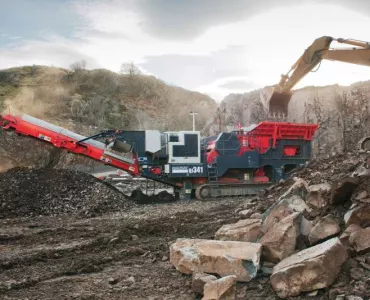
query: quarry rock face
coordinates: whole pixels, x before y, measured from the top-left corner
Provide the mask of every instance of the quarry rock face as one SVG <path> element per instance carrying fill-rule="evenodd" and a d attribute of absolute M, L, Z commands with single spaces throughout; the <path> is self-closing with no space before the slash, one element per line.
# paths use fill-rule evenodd
<path fill-rule="evenodd" d="M 214 238 L 218 240 L 229 241 L 256 242 L 260 234 L 261 230 L 261 220 L 257 219 L 247 219 L 245 220 L 241 220 L 234 224 L 230 224 L 224 225 L 217 231 Z"/>
<path fill-rule="evenodd" d="M 278 121 L 289 122 L 308 123 L 312 122 L 316 123 L 320 123 L 320 134 L 315 137 L 313 143 L 313 153 L 314 157 L 324 157 L 329 154 L 336 153 L 341 153 L 346 149 L 354 149 L 363 136 L 369 135 L 370 131 L 370 121 L 368 118 L 369 113 L 368 108 L 370 104 L 370 81 L 356 83 L 350 86 L 342 86 L 334 85 L 322 87 L 306 87 L 302 89 L 295 90 L 290 101 L 288 108 L 288 116 L 285 118 L 279 118 Z M 241 94 L 229 94 L 221 103 L 221 108 L 227 107 L 228 112 L 224 119 L 231 120 L 231 125 L 228 129 L 232 130 L 239 120 L 243 120 L 247 124 L 256 124 L 262 121 L 269 120 L 277 121 L 276 119 L 270 118 L 263 108 L 260 99 L 260 89 L 252 92 Z M 234 114 L 236 110 L 240 114 Z M 219 125 L 215 123 L 215 128 Z"/>
<path fill-rule="evenodd" d="M 178 239 L 175 243 L 170 246 L 170 260 L 177 270 L 185 274 L 190 274 L 194 272 L 202 272 L 221 275 L 222 276 L 235 275 L 238 281 L 247 282 L 256 276 L 259 268 L 262 245 L 258 243 L 254 243 L 230 241 L 221 241 L 198 239 Z"/>
<path fill-rule="evenodd" d="M 312 229 L 308 237 L 309 240 L 311 245 L 313 245 L 321 241 L 338 234 L 339 232 L 340 234 L 340 228 L 337 222 L 332 216 L 328 215 L 320 220 Z"/>
<path fill-rule="evenodd" d="M 235 295 L 236 289 L 235 284 L 236 276 L 231 275 L 229 276 L 223 277 L 217 280 L 206 283 L 204 287 L 204 296 L 201 300 L 233 300 L 235 299 Z"/>
<path fill-rule="evenodd" d="M 333 238 L 323 243 L 299 252 L 283 260 L 273 268 L 273 273 L 270 279 L 273 288 L 279 297 L 284 298 L 296 296 L 303 292 L 307 292 L 312 291 L 330 286 L 339 274 L 342 264 L 347 260 L 348 256 L 346 249 L 340 242 L 338 238 Z"/>
<path fill-rule="evenodd" d="M 260 242 L 263 246 L 263 250 L 262 255 L 263 259 L 270 262 L 276 263 L 287 257 L 293 253 L 295 249 L 296 244 L 296 240 L 299 234 L 300 213 L 296 212 L 286 217 L 269 230 L 261 239 Z"/>

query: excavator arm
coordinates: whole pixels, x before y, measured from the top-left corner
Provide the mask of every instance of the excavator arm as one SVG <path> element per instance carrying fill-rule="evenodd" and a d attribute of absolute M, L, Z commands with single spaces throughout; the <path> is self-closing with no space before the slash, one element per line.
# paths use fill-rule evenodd
<path fill-rule="evenodd" d="M 366 42 L 349 39 L 336 39 L 328 36 L 324 36 L 317 39 L 307 48 L 303 54 L 295 63 L 291 68 L 288 73 L 282 75 L 279 84 L 271 87 L 264 88 L 261 94 L 261 100 L 264 108 L 268 110 L 270 114 L 282 114 L 287 115 L 288 111 L 288 107 L 292 94 L 292 88 L 305 76 L 321 63 L 322 60 L 327 60 L 338 61 L 366 66 L 370 66 L 370 43 Z M 352 46 L 349 48 L 330 49 L 330 46 L 333 41 Z"/>

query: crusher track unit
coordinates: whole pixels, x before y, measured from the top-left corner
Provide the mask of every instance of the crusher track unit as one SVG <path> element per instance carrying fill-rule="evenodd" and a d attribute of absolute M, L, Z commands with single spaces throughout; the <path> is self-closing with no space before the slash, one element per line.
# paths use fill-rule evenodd
<path fill-rule="evenodd" d="M 319 126 L 315 124 L 303 124 L 272 122 L 264 122 L 227 133 L 221 133 L 217 136 L 201 139 L 199 131 L 160 132 L 156 130 L 135 131 L 113 130 L 106 130 L 90 137 L 86 137 L 39 119 L 26 115 L 14 116 L 9 114 L 0 118 L 0 125 L 3 130 L 12 130 L 19 134 L 36 138 L 73 153 L 83 155 L 128 172 L 134 176 L 140 176 L 173 186 L 177 192 L 182 191 L 187 198 L 196 198 L 200 200 L 219 197 L 251 195 L 281 180 L 289 177 L 290 173 L 310 160 L 311 156 L 311 142 L 314 135 Z"/>

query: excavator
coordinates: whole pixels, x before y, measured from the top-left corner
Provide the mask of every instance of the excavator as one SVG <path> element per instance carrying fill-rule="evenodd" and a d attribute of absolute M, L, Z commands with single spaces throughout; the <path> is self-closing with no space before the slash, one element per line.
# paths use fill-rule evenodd
<path fill-rule="evenodd" d="M 281 80 L 277 85 L 265 87 L 260 94 L 260 98 L 264 109 L 268 111 L 271 116 L 288 116 L 288 106 L 292 96 L 292 89 L 300 80 L 310 72 L 324 60 L 338 61 L 366 66 L 370 66 L 370 43 L 368 42 L 351 39 L 335 38 L 328 36 L 323 36 L 318 38 L 305 50 L 303 54 L 294 64 L 286 74 L 281 75 Z M 333 49 L 329 47 L 333 41 L 343 44 L 351 46 L 347 48 L 341 48 Z"/>

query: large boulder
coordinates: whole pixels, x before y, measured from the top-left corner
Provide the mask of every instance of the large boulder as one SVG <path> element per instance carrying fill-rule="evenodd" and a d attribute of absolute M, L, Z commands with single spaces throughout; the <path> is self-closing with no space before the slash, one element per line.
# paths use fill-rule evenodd
<path fill-rule="evenodd" d="M 340 238 L 339 238 L 342 244 L 347 247 L 349 246 L 349 239 L 352 234 L 362 229 L 361 226 L 360 226 L 356 224 L 350 224 L 340 236 Z"/>
<path fill-rule="evenodd" d="M 216 280 L 217 280 L 217 277 L 213 275 L 202 273 L 193 273 L 192 278 L 192 289 L 195 293 L 199 294 L 203 294 L 204 287 L 206 283 Z"/>
<path fill-rule="evenodd" d="M 330 215 L 327 215 L 327 216 L 321 219 L 312 229 L 308 237 L 310 244 L 313 245 L 319 242 L 334 236 L 340 233 L 340 227 L 336 220 Z"/>
<path fill-rule="evenodd" d="M 321 208 L 326 206 L 327 202 L 324 196 L 325 194 L 326 193 L 330 191 L 331 187 L 332 186 L 328 183 L 321 183 L 323 184 L 318 184 L 310 186 L 309 187 L 308 189 L 309 191 L 305 199 L 307 204 L 312 208 L 316 209 L 317 208 Z"/>
<path fill-rule="evenodd" d="M 231 275 L 219 279 L 217 280 L 206 283 L 204 287 L 204 296 L 201 300 L 235 300 L 235 296 L 236 290 L 235 284 L 236 276 Z"/>
<path fill-rule="evenodd" d="M 333 283 L 340 272 L 342 264 L 347 260 L 348 256 L 346 249 L 340 242 L 338 238 L 333 238 L 323 243 L 299 252 L 283 260 L 273 268 L 273 273 L 270 278 L 271 284 L 275 292 L 282 298 L 286 298 L 299 295 L 302 292 L 307 292 L 328 287 Z"/>
<path fill-rule="evenodd" d="M 238 214 L 241 218 L 246 219 L 250 217 L 253 213 L 253 210 L 249 209 L 244 209 L 246 210 L 242 210 L 238 212 Z"/>
<path fill-rule="evenodd" d="M 276 263 L 287 257 L 293 253 L 295 249 L 296 244 L 296 240 L 299 234 L 300 213 L 296 212 L 285 218 L 272 228 L 261 238 L 260 242 L 263 246 L 262 255 L 263 259 L 270 262 Z"/>
<path fill-rule="evenodd" d="M 241 220 L 234 224 L 230 224 L 224 225 L 217 231 L 214 238 L 218 240 L 229 241 L 256 242 L 260 234 L 261 230 L 261 220 L 255 219 L 247 219 L 245 220 Z"/>
<path fill-rule="evenodd" d="M 324 193 L 322 193 L 318 191 L 312 191 L 314 192 L 310 192 L 306 197 L 306 202 L 308 206 L 314 209 L 319 209 L 327 206 L 327 202 L 323 194 Z"/>
<path fill-rule="evenodd" d="M 298 196 L 304 199 L 305 199 L 306 196 L 309 190 L 308 191 L 308 186 L 307 182 L 303 179 L 301 178 L 297 178 L 296 180 L 295 178 L 295 183 L 278 199 L 279 201 L 286 198 L 289 198 L 294 195 Z"/>
<path fill-rule="evenodd" d="M 363 253 L 369 252 L 370 250 L 370 227 L 363 229 L 357 231 L 350 235 L 349 242 L 356 252 Z"/>
<path fill-rule="evenodd" d="M 344 218 L 346 226 L 348 226 L 352 224 L 356 224 L 362 226 L 360 227 L 365 227 L 370 226 L 370 206 L 366 205 L 361 207 L 356 207 L 350 210 L 345 214 Z"/>
<path fill-rule="evenodd" d="M 256 276 L 259 269 L 260 258 L 262 245 L 258 243 L 253 243 L 233 241 L 223 241 L 199 239 L 177 239 L 177 241 L 170 246 L 170 260 L 177 270 L 188 275 L 194 272 L 202 272 L 221 275 L 222 276 L 235 275 L 238 281 L 247 282 Z"/>
<path fill-rule="evenodd" d="M 300 233 L 303 237 L 304 236 L 308 237 L 314 225 L 313 224 L 314 222 L 310 220 L 308 220 L 303 216 L 301 217 L 300 228 Z"/>
<path fill-rule="evenodd" d="M 341 204 L 349 200 L 353 192 L 358 185 L 359 183 L 359 179 L 355 177 L 347 177 L 349 178 L 345 178 L 338 182 L 335 182 L 332 187 L 330 200 L 331 204 Z"/>
<path fill-rule="evenodd" d="M 263 220 L 262 231 L 266 233 L 274 226 L 283 219 L 294 212 L 298 212 L 311 211 L 310 209 L 301 197 L 296 195 L 294 195 L 289 198 L 282 199 L 276 204 L 270 207 L 263 215 Z"/>
<path fill-rule="evenodd" d="M 277 205 L 269 208 L 263 215 L 263 219 L 264 219 L 262 227 L 262 231 L 265 233 L 267 232 L 283 219 L 293 213 L 295 211 L 286 203 L 281 203 Z"/>

